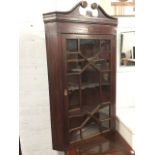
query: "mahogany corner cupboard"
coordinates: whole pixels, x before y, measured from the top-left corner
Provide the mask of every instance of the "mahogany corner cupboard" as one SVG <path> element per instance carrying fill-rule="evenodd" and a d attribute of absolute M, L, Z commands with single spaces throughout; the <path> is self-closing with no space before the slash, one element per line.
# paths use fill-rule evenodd
<path fill-rule="evenodd" d="M 53 149 L 64 151 L 71 145 L 90 140 L 91 139 L 99 135 L 105 135 L 115 131 L 115 79 L 116 57 L 116 35 L 117 19 L 108 15 L 99 5 L 92 4 L 92 10 L 97 11 L 98 15 L 94 16 L 92 11 L 86 11 L 86 15 L 82 15 L 79 10 L 86 10 L 87 6 L 87 3 L 83 1 L 78 3 L 73 9 L 67 12 L 52 12 L 43 14 L 43 16 L 45 27 L 46 45 L 48 69 L 49 89 L 50 101 L 51 123 Z"/>

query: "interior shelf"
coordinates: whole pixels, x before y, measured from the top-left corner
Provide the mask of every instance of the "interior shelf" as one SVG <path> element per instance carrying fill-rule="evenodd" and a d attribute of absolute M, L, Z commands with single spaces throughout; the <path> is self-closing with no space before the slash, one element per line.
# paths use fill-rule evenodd
<path fill-rule="evenodd" d="M 98 104 L 84 105 L 80 108 L 78 107 L 74 109 L 70 109 L 68 112 L 69 116 L 69 118 L 81 116 L 83 116 L 88 112 L 90 112 L 98 106 L 99 106 L 99 108 L 105 107 L 112 104 L 111 103 L 110 101 L 106 101 L 108 102 L 103 102 Z"/>
<path fill-rule="evenodd" d="M 68 87 L 68 90 L 71 91 L 82 89 L 82 90 L 85 89 L 93 88 L 103 86 L 110 86 L 110 82 L 104 82 L 104 83 L 100 85 L 99 83 L 86 83 L 81 85 L 81 88 L 78 87 L 80 86 L 73 84 Z"/>
<path fill-rule="evenodd" d="M 94 62 L 105 61 L 105 59 L 98 59 L 94 60 L 94 58 L 90 58 L 86 59 L 68 59 L 67 62 L 70 63 L 82 62 L 86 61 L 87 62 L 91 61 Z"/>
<path fill-rule="evenodd" d="M 82 73 L 78 72 L 69 72 L 68 71 L 67 76 L 77 75 L 80 75 Z"/>
<path fill-rule="evenodd" d="M 72 55 L 76 54 L 80 54 L 80 52 L 76 51 L 72 52 L 74 51 L 70 52 L 72 51 L 67 51 L 68 56 L 69 55 L 70 55 L 74 54 Z"/>
<path fill-rule="evenodd" d="M 68 72 L 67 75 L 68 76 L 77 75 L 81 75 L 81 73 L 82 69 L 78 69 L 80 68 L 72 70 L 72 72 Z M 99 71 L 100 73 L 111 72 L 111 70 L 109 69 L 106 69 Z"/>

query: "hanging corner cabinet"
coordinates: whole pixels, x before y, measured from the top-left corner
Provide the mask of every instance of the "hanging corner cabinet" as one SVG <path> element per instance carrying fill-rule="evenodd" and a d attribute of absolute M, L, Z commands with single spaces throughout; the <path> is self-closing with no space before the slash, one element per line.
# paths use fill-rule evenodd
<path fill-rule="evenodd" d="M 115 91 L 116 49 L 116 35 L 117 19 L 108 15 L 100 6 L 96 6 L 97 16 L 93 16 L 92 12 L 86 10 L 86 15 L 81 15 L 79 10 L 86 7 L 83 2 L 80 2 L 71 10 L 67 12 L 54 12 L 43 14 L 43 16 L 45 27 L 46 45 L 48 69 L 49 89 L 50 102 L 51 122 L 52 133 L 53 149 L 64 151 L 71 145 L 77 143 L 89 140 L 99 135 L 105 135 L 115 131 Z"/>

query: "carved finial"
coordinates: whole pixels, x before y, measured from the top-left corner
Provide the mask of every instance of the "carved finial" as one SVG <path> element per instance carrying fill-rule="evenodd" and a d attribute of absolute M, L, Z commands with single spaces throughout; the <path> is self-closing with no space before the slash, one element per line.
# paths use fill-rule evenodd
<path fill-rule="evenodd" d="M 84 8 L 86 8 L 88 4 L 87 1 L 82 1 L 81 3 L 81 7 Z"/>
<path fill-rule="evenodd" d="M 91 8 L 93 9 L 97 9 L 98 6 L 97 3 L 96 4 L 95 2 L 91 4 Z"/>
<path fill-rule="evenodd" d="M 96 2 L 92 3 L 91 4 L 89 0 L 88 4 L 87 1 L 83 1 L 85 0 L 81 1 L 80 5 L 82 6 L 79 8 L 79 10 L 81 15 L 83 15 L 93 17 L 93 16 L 97 17 L 98 15 L 98 6 Z"/>

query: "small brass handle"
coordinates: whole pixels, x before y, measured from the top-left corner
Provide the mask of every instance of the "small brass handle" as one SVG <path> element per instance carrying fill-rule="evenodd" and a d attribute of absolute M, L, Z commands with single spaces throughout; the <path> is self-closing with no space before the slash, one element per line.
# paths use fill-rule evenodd
<path fill-rule="evenodd" d="M 67 89 L 64 89 L 64 96 L 68 96 L 68 92 Z"/>

